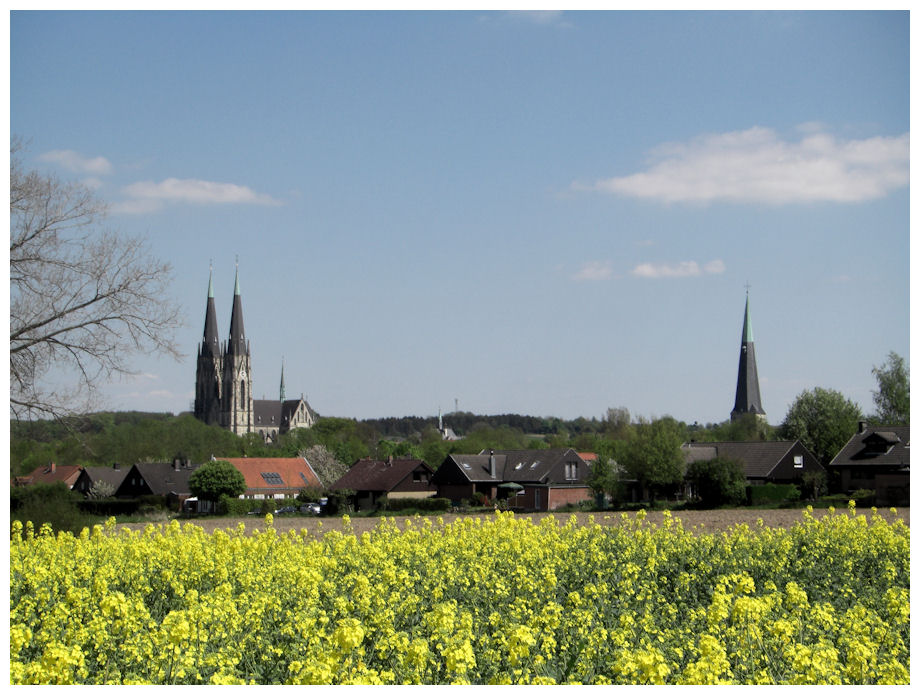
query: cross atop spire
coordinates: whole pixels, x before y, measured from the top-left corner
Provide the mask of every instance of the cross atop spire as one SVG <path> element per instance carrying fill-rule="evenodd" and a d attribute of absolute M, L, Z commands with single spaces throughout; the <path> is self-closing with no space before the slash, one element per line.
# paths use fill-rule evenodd
<path fill-rule="evenodd" d="M 201 352 L 204 354 L 215 355 L 219 355 L 219 340 L 216 315 L 213 287 L 213 268 L 209 268 L 209 272 L 208 293 L 206 305 L 206 311 Z"/>
<path fill-rule="evenodd" d="M 246 343 L 243 322 L 241 295 L 239 287 L 239 282 L 238 261 L 237 263 L 230 329 L 230 337 L 227 349 L 229 353 L 242 354 L 246 354 L 248 351 Z"/>
<path fill-rule="evenodd" d="M 742 343 L 749 343 L 753 344 L 754 341 L 753 336 L 752 325 L 750 320 L 749 301 L 749 296 L 746 295 L 745 311 L 742 336 Z"/>

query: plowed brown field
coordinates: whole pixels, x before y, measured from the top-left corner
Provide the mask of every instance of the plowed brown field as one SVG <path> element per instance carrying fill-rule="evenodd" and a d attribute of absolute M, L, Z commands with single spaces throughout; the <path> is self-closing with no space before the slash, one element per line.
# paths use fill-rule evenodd
<path fill-rule="evenodd" d="M 685 529 L 700 533 L 724 531 L 738 524 L 746 524 L 753 529 L 757 528 L 758 519 L 762 519 L 765 527 L 788 528 L 803 518 L 803 510 L 790 509 L 772 510 L 732 509 L 730 510 L 680 511 L 672 513 L 674 517 L 680 519 Z M 321 535 L 330 530 L 343 530 L 343 519 L 336 517 L 319 518 L 295 516 L 274 516 L 273 527 L 280 533 L 305 529 L 313 536 Z M 182 523 L 195 523 L 210 532 L 216 529 L 236 529 L 240 522 L 244 524 L 247 531 L 264 528 L 263 517 L 250 516 L 245 518 L 207 517 L 179 521 Z M 622 513 L 618 512 L 575 513 L 579 523 L 584 523 L 592 515 L 596 523 L 606 525 L 617 525 L 622 523 Z M 378 517 L 352 517 L 350 524 L 352 532 L 361 533 L 374 529 L 382 520 Z M 538 524 L 545 516 L 553 516 L 556 522 L 562 524 L 568 522 L 572 513 L 525 513 L 517 516 L 531 519 Z M 909 527 L 909 508 L 896 508 L 896 515 L 887 508 L 878 510 L 879 515 L 890 522 L 900 518 Z M 488 518 L 490 514 L 475 515 L 467 514 L 447 514 L 440 515 L 447 525 L 459 518 L 481 517 Z M 659 526 L 662 521 L 662 511 L 649 511 L 645 522 Z M 408 518 L 416 524 L 420 522 L 416 518 L 395 516 L 397 525 L 402 529 Z M 143 529 L 147 523 L 132 523 L 119 525 L 135 529 Z M 816 509 L 813 514 L 816 519 L 828 514 L 827 510 Z M 871 510 L 858 509 L 856 514 L 871 515 Z M 437 523 L 437 516 L 420 517 Z M 629 519 L 635 519 L 635 511 L 625 515 Z M 837 509 L 836 514 L 849 512 Z"/>

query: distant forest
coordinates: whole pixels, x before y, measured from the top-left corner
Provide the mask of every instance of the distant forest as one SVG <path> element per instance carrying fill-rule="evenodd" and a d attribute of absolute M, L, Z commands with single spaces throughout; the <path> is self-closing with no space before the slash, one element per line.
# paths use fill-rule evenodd
<path fill-rule="evenodd" d="M 218 427 L 206 425 L 188 414 L 132 412 L 102 412 L 65 420 L 11 421 L 10 476 L 22 475 L 46 464 L 97 466 L 126 465 L 146 461 L 171 461 L 178 457 L 198 464 L 213 457 L 250 457 L 297 456 L 314 446 L 324 446 L 341 464 L 350 465 L 360 458 L 416 457 L 436 468 L 452 453 L 476 453 L 488 448 L 501 449 L 567 447 L 615 458 L 619 444 L 628 439 L 639 424 L 633 422 L 626 408 L 610 409 L 603 419 L 579 417 L 573 420 L 512 414 L 482 415 L 457 411 L 443 416 L 444 426 L 451 429 L 460 439 L 446 442 L 439 434 L 437 417 L 406 416 L 361 420 L 322 416 L 312 428 L 291 430 L 272 444 L 265 444 L 257 433 L 239 436 Z M 773 428 L 752 422 L 725 423 L 704 426 L 673 422 L 686 440 L 738 440 L 772 438 Z"/>

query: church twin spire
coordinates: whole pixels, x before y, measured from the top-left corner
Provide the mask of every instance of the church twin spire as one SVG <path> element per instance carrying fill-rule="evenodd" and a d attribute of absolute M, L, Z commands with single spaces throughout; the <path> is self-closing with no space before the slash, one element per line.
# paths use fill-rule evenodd
<path fill-rule="evenodd" d="M 238 434 L 252 431 L 252 396 L 249 346 L 246 340 L 243 325 L 242 302 L 239 287 L 239 275 L 237 267 L 229 338 L 221 351 L 218 331 L 213 286 L 213 267 L 209 268 L 208 294 L 202 344 L 199 350 L 196 384 L 195 416 L 209 424 L 215 424 L 228 428 Z"/>

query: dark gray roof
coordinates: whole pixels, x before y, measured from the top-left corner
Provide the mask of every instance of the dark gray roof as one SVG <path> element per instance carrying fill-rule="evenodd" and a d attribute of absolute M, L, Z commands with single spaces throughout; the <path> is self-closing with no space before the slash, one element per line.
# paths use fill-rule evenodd
<path fill-rule="evenodd" d="M 131 467 L 127 466 L 117 469 L 110 466 L 104 467 L 84 467 L 84 473 L 92 484 L 101 481 L 107 482 L 112 485 L 117 489 L 127 475 Z"/>
<path fill-rule="evenodd" d="M 767 477 L 796 443 L 795 441 L 770 441 L 768 442 L 707 442 L 684 444 L 682 448 L 687 463 L 694 461 L 719 458 L 742 461 L 744 469 L 746 478 L 763 478 Z"/>
<path fill-rule="evenodd" d="M 298 398 L 281 401 L 277 399 L 253 399 L 253 415 L 255 427 L 279 427 L 283 424 L 288 423 L 303 399 Z M 318 416 L 304 399 L 304 402 L 307 408 L 314 418 Z"/>
<path fill-rule="evenodd" d="M 391 461 L 384 461 L 363 459 L 354 463 L 345 474 L 333 484 L 332 489 L 350 489 L 358 491 L 381 491 L 388 492 L 409 476 L 420 467 L 424 468 L 429 475 L 434 472 L 425 462 L 415 459 L 395 459 Z"/>
<path fill-rule="evenodd" d="M 505 462 L 505 457 L 495 454 L 495 466 L 496 474 L 494 478 L 490 472 L 490 458 L 489 454 L 481 455 L 451 454 L 449 458 L 455 462 L 457 467 L 470 482 L 479 482 L 502 481 Z"/>
<path fill-rule="evenodd" d="M 537 449 L 533 450 L 494 450 L 495 466 L 495 476 L 491 476 L 490 452 L 485 451 L 475 455 L 454 454 L 450 456 L 470 482 L 488 482 L 492 481 L 526 483 L 543 483 L 555 467 L 563 462 L 570 452 L 578 454 L 571 449 Z"/>
<path fill-rule="evenodd" d="M 504 480 L 510 482 L 543 482 L 555 467 L 561 463 L 571 449 L 548 449 L 544 450 L 521 450 L 497 452 L 506 456 L 505 464 Z"/>
<path fill-rule="evenodd" d="M 190 494 L 188 483 L 189 477 L 198 466 L 187 468 L 180 467 L 176 469 L 172 463 L 138 463 L 133 466 L 138 470 L 154 495 L 166 495 L 170 493 L 181 494 Z"/>
<path fill-rule="evenodd" d="M 900 426 L 882 425 L 869 427 L 864 431 L 853 436 L 829 464 L 831 467 L 850 466 L 877 466 L 909 468 L 910 450 L 910 426 Z"/>

